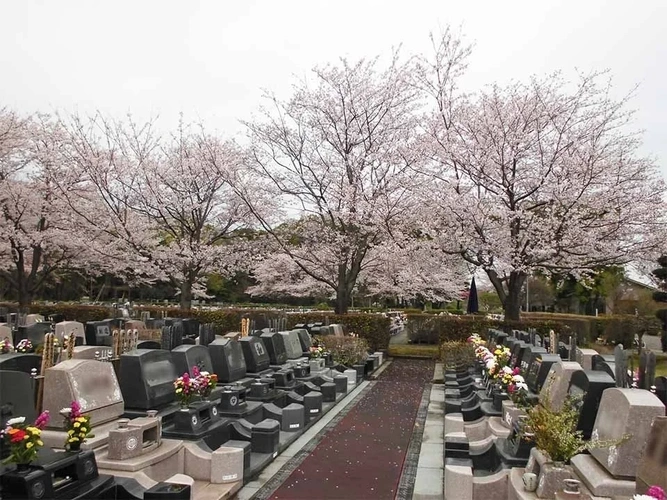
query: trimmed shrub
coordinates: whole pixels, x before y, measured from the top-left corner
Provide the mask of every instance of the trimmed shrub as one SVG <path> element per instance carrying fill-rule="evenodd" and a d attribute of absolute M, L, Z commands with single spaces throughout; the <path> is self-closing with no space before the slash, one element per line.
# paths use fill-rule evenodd
<path fill-rule="evenodd" d="M 327 336 L 322 338 L 326 347 L 327 351 L 331 352 L 334 362 L 350 367 L 354 365 L 362 363 L 366 358 L 368 354 L 368 344 L 365 340 L 360 338 Z"/>
<path fill-rule="evenodd" d="M 473 365 L 475 358 L 474 353 L 474 349 L 471 343 L 465 342 L 446 341 L 440 344 L 440 350 L 441 358 L 446 368 L 455 368 L 458 364 Z"/>

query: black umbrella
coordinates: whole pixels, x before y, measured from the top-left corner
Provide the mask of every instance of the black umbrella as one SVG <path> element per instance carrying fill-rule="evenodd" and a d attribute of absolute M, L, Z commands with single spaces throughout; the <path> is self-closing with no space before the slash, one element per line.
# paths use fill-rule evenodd
<path fill-rule="evenodd" d="M 479 307 L 477 290 L 475 282 L 475 278 L 473 277 L 470 287 L 467 306 L 467 313 L 470 314 L 476 313 L 479 311 Z"/>

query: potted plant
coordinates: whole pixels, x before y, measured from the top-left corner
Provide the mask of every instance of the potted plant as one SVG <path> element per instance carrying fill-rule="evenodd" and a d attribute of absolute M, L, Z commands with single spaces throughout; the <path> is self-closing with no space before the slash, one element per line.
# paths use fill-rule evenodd
<path fill-rule="evenodd" d="M 44 410 L 37 418 L 33 424 L 25 424 L 25 417 L 19 417 L 13 418 L 7 421 L 6 426 L 1 432 L 3 439 L 10 449 L 10 455 L 1 463 L 15 463 L 20 471 L 29 468 L 30 463 L 34 461 L 37 455 L 38 451 L 43 445 L 41 438 L 41 432 L 46 426 L 49 420 L 49 412 Z"/>
<path fill-rule="evenodd" d="M 70 407 L 61 409 L 60 414 L 64 416 L 67 435 L 65 447 L 68 451 L 73 451 L 78 452 L 86 439 L 94 437 L 94 434 L 91 433 L 92 427 L 90 423 L 90 416 L 82 414 L 81 407 L 77 401 L 72 401 Z"/>
<path fill-rule="evenodd" d="M 199 389 L 199 394 L 204 401 L 208 401 L 213 390 L 217 387 L 218 379 L 217 374 L 211 374 L 206 371 L 201 371 L 198 377 L 198 381 L 197 385 Z"/>

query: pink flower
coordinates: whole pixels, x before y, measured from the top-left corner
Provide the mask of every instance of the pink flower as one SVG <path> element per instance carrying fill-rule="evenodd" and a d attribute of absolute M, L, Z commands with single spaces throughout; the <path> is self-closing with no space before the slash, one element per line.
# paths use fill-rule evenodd
<path fill-rule="evenodd" d="M 48 422 L 50 418 L 49 412 L 50 411 L 46 410 L 39 415 L 35 421 L 34 426 L 40 429 L 44 429 L 48 423 Z"/>
<path fill-rule="evenodd" d="M 520 374 L 520 369 L 521 368 L 518 367 L 514 368 L 514 369 L 512 373 L 513 375 L 517 375 Z"/>
<path fill-rule="evenodd" d="M 192 376 L 196 378 L 200 376 L 200 371 L 199 369 L 196 365 L 192 367 Z"/>
<path fill-rule="evenodd" d="M 658 500 L 667 500 L 667 495 L 666 497 L 665 491 L 659 486 L 655 485 L 650 487 L 647 491 L 647 495 L 651 496 Z"/>
<path fill-rule="evenodd" d="M 77 401 L 72 401 L 71 406 L 70 404 L 71 412 L 69 416 L 71 420 L 78 417 L 81 416 L 81 407 Z"/>

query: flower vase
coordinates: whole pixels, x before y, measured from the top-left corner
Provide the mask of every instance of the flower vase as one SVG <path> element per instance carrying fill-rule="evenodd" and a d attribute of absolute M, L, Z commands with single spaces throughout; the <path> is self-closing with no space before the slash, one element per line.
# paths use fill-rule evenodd
<path fill-rule="evenodd" d="M 79 452 L 81 449 L 81 442 L 77 442 L 73 443 L 70 443 L 69 446 L 69 451 L 74 452 Z"/>
<path fill-rule="evenodd" d="M 18 463 L 16 464 L 16 468 L 17 472 L 25 472 L 29 471 L 31 466 L 29 461 L 29 463 Z"/>

